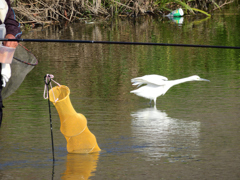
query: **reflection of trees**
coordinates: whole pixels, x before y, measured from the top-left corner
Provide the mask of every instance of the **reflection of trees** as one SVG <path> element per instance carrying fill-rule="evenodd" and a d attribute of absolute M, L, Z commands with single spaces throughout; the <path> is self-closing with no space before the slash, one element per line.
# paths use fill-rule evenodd
<path fill-rule="evenodd" d="M 194 121 L 186 121 L 169 117 L 166 113 L 155 108 L 146 108 L 132 113 L 131 116 L 133 117 L 132 122 L 132 133 L 135 138 L 135 143 L 141 146 L 145 146 L 142 151 L 147 157 L 152 158 L 169 157 L 170 162 L 173 158 L 180 157 L 185 159 L 183 160 L 196 157 L 199 145 L 199 140 L 200 122 Z"/>
<path fill-rule="evenodd" d="M 44 61 L 45 66 L 42 70 L 44 75 L 47 69 L 53 74 L 61 74 L 57 80 L 62 83 L 75 88 L 80 89 L 81 96 L 86 97 L 98 98 L 113 97 L 118 100 L 126 100 L 130 97 L 125 95 L 132 89 L 130 82 L 131 78 L 146 74 L 160 74 L 166 76 L 171 79 L 195 74 L 200 71 L 216 71 L 216 67 L 223 66 L 228 66 L 235 63 L 239 59 L 238 55 L 231 55 L 229 51 L 216 50 L 209 49 L 170 47 L 121 45 L 95 44 L 52 43 L 30 43 L 35 47 L 39 47 L 32 50 L 37 57 L 39 57 L 39 62 Z M 164 43 L 189 44 L 201 44 L 228 45 L 228 38 L 232 39 L 231 45 L 237 44 L 237 38 L 233 39 L 230 35 L 235 33 L 227 33 L 223 30 L 233 31 L 226 28 L 224 24 L 219 22 L 217 27 L 211 28 L 206 27 L 207 20 L 199 24 L 189 25 L 192 21 L 187 18 L 184 19 L 184 25 L 180 27 L 163 21 L 170 21 L 166 20 L 147 16 L 130 21 L 118 19 L 114 19 L 110 24 L 106 23 L 86 24 L 73 24 L 67 27 L 58 28 L 53 26 L 38 33 L 34 32 L 29 34 L 27 38 L 50 39 L 63 39 L 105 41 L 153 42 Z M 219 61 L 219 56 L 226 57 L 224 61 Z M 218 33 L 223 37 L 214 39 L 210 36 L 218 37 Z M 70 74 L 74 74 L 73 78 L 69 78 Z M 210 20 L 215 21 L 214 16 Z M 209 27 L 214 25 L 213 22 Z M 202 34 L 206 34 L 203 38 Z"/>

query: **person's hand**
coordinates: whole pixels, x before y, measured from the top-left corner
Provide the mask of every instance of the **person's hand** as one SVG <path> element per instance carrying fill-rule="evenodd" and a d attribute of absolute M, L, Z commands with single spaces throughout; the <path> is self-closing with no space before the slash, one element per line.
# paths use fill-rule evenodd
<path fill-rule="evenodd" d="M 18 42 L 16 41 L 4 41 L 3 44 L 5 46 L 15 48 L 18 46 Z M 5 37 L 5 39 L 16 39 L 15 36 L 14 36 L 11 34 L 7 34 Z"/>

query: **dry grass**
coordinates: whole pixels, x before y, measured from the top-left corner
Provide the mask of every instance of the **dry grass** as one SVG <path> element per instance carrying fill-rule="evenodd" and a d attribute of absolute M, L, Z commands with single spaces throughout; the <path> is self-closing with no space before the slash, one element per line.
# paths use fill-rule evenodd
<path fill-rule="evenodd" d="M 78 21 L 85 21 L 86 19 L 90 19 L 94 17 L 102 17 L 106 18 L 116 16 L 114 15 L 123 16 L 136 16 L 140 14 L 145 14 L 146 12 L 150 12 L 154 14 L 160 14 L 162 7 L 171 7 L 169 8 L 177 7 L 180 5 L 173 0 L 170 4 L 168 0 L 14 0 L 13 8 L 20 23 L 25 24 L 48 24 L 59 23 L 63 21 L 71 22 Z M 186 6 L 196 7 L 200 2 L 202 3 L 202 7 L 206 8 L 206 5 L 210 2 L 209 0 L 199 1 L 201 0 L 190 1 L 186 0 L 182 0 L 181 4 L 186 4 Z M 234 0 L 225 0 L 225 4 L 232 2 Z M 215 1 L 211 1 L 212 2 L 216 3 Z"/>

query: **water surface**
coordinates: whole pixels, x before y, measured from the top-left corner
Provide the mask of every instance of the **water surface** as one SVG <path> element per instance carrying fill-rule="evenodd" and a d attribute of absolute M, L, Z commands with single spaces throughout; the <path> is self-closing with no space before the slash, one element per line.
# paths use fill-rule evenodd
<path fill-rule="evenodd" d="M 4 100 L 4 115 L 2 127 L 0 131 L 0 179 L 118 179 L 239 179 L 240 156 L 238 152 L 240 148 L 239 137 L 240 128 L 239 123 L 239 112 L 240 56 L 239 50 L 174 47 L 95 44 L 23 43 L 39 59 L 39 64 L 28 74 L 19 88 L 10 96 Z M 22 38 L 51 39 L 70 39 L 104 41 L 124 41 L 193 44 L 235 46 L 240 46 L 239 37 L 239 24 L 240 18 L 237 5 L 209 18 L 200 16 L 196 19 L 184 18 L 182 26 L 167 19 L 146 16 L 135 20 L 119 19 L 109 22 L 90 24 L 81 24 L 77 23 L 61 27 L 49 27 L 42 29 L 37 29 L 24 34 Z M 88 121 L 88 126 L 91 132 L 96 136 L 101 152 L 92 154 L 68 154 L 66 148 L 66 141 L 60 131 L 60 121 L 55 107 L 51 104 L 51 113 L 53 124 L 54 145 L 56 162 L 52 163 L 52 156 L 48 102 L 43 98 L 44 82 L 44 74 L 51 74 L 55 76 L 54 80 L 69 87 L 71 92 L 70 99 L 76 111 L 85 115 Z M 172 88 L 163 96 L 158 98 L 156 108 L 149 107 L 148 100 L 129 93 L 134 88 L 130 82 L 131 78 L 146 74 L 159 74 L 167 77 L 171 80 L 185 77 L 197 74 L 203 78 L 211 80 L 211 82 L 190 82 L 178 85 Z"/>

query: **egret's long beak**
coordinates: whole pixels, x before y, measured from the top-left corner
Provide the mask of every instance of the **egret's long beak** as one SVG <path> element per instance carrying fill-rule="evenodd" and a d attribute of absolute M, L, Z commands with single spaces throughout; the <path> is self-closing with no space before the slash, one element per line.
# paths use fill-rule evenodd
<path fill-rule="evenodd" d="M 210 80 L 206 79 L 200 78 L 201 81 L 206 81 L 210 82 Z"/>

